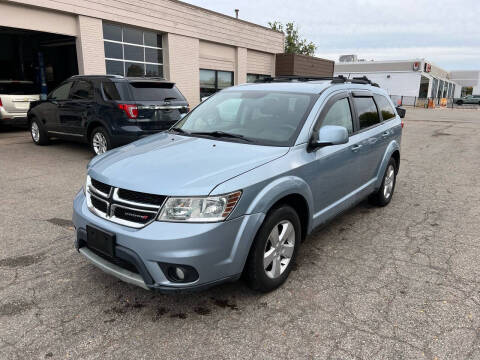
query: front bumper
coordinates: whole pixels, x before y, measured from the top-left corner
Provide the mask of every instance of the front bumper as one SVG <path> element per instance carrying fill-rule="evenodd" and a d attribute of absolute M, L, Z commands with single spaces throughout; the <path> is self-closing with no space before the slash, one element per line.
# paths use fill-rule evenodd
<path fill-rule="evenodd" d="M 122 280 L 147 289 L 154 289 L 164 292 L 179 292 L 200 290 L 222 282 L 237 280 L 241 274 L 253 240 L 265 216 L 263 213 L 247 215 L 223 222 L 215 223 L 173 223 L 156 221 L 139 230 L 116 224 L 94 215 L 87 207 L 84 194 L 81 190 L 74 199 L 73 220 L 77 233 L 76 246 L 83 255 L 92 263 L 106 272 Z M 108 259 L 101 257 L 86 247 L 86 225 L 93 226 L 115 234 L 116 240 L 116 254 L 124 260 L 134 265 L 138 273 L 133 272 L 119 266 Z M 167 277 L 162 270 L 159 263 L 177 264 L 191 266 L 198 272 L 198 279 L 190 283 L 180 283 L 169 281 Z"/>

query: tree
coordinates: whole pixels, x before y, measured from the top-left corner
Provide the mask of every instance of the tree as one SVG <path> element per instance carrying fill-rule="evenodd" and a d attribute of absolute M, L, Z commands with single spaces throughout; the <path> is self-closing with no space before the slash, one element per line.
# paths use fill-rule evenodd
<path fill-rule="evenodd" d="M 300 37 L 298 29 L 294 22 L 289 22 L 284 25 L 277 21 L 272 22 L 267 23 L 271 29 L 285 33 L 285 53 L 291 53 L 303 55 L 313 56 L 317 48 L 315 44 L 312 42 Z"/>

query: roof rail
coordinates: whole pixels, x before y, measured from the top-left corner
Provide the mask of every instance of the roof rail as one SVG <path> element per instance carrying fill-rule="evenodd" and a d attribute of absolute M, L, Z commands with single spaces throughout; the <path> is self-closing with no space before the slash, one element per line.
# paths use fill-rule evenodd
<path fill-rule="evenodd" d="M 351 83 L 368 84 L 372 85 L 373 86 L 378 87 L 380 86 L 376 83 L 374 83 L 364 75 L 365 76 L 359 77 L 354 77 L 351 79 Z"/>
<path fill-rule="evenodd" d="M 357 77 L 352 79 L 347 78 L 342 75 L 331 77 L 305 76 L 287 76 L 267 77 L 260 79 L 256 80 L 255 83 L 260 83 L 283 82 L 301 82 L 320 81 L 324 80 L 329 81 L 333 84 L 340 84 L 348 82 L 358 84 L 367 84 L 378 87 L 380 86 L 376 83 L 374 83 L 365 76 L 361 77 Z"/>
<path fill-rule="evenodd" d="M 124 76 L 120 75 L 111 74 L 101 75 L 95 74 L 97 75 L 91 75 L 85 74 L 83 75 L 73 75 L 69 78 L 86 77 L 93 78 L 97 77 L 104 78 L 124 78 Z"/>

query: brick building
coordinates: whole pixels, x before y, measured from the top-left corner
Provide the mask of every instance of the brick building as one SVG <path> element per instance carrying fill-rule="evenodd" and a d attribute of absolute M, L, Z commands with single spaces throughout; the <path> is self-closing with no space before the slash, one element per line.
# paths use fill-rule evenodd
<path fill-rule="evenodd" d="M 192 105 L 197 104 L 202 96 L 207 96 L 219 89 L 263 76 L 275 74 L 275 54 L 283 52 L 283 34 L 261 26 L 175 0 L 101 0 L 10 0 L 0 2 L 0 40 L 4 51 L 0 56 L 0 79 L 9 79 L 38 81 L 39 73 L 45 75 L 49 91 L 68 76 L 76 74 L 118 74 L 128 76 L 161 76 L 176 83 Z"/>

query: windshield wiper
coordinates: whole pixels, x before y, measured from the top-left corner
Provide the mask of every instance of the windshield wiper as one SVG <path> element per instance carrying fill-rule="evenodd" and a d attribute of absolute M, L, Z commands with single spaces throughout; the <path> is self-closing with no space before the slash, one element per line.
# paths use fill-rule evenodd
<path fill-rule="evenodd" d="M 244 135 L 234 134 L 230 133 L 221 131 L 213 131 L 211 132 L 193 132 L 189 134 L 194 135 L 199 135 L 210 136 L 220 138 L 234 138 L 243 140 L 248 142 L 252 141 L 248 139 L 243 136 Z"/>
<path fill-rule="evenodd" d="M 169 132 L 173 132 L 172 131 L 177 133 L 184 134 L 190 134 L 190 133 L 180 128 L 177 127 L 173 127 L 169 129 Z"/>

